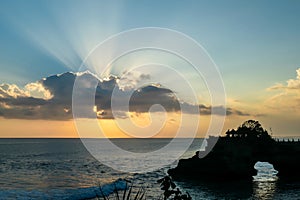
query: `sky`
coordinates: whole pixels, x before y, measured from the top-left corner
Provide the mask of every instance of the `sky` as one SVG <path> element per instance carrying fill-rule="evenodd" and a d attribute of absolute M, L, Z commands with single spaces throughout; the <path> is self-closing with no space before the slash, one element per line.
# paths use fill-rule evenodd
<path fill-rule="evenodd" d="M 185 133 L 195 127 L 197 115 L 194 109 L 200 109 L 200 124 L 197 131 L 198 138 L 204 136 L 212 119 L 210 113 L 213 108 L 224 111 L 225 107 L 211 104 L 204 80 L 196 76 L 188 64 L 170 54 L 149 51 L 135 52 L 119 59 L 108 71 L 106 79 L 89 73 L 76 73 L 84 61 L 97 46 L 111 36 L 130 29 L 148 27 L 159 27 L 178 31 L 192 38 L 204 48 L 218 68 L 226 91 L 227 109 L 223 131 L 236 127 L 249 118 L 259 120 L 268 131 L 272 128 L 272 134 L 277 137 L 288 136 L 300 136 L 300 53 L 300 2 L 291 0 L 281 1 L 173 1 L 60 1 L 14 0 L 10 1 L 2 0 L 0 4 L 0 115 L 0 137 L 79 137 L 72 114 L 72 94 L 74 82 L 77 76 L 88 83 L 97 80 L 96 90 L 95 107 L 87 109 L 94 113 L 100 126 L 107 137 L 130 137 L 123 131 L 135 132 L 133 127 L 127 127 L 129 118 L 136 125 L 147 128 L 151 133 L 161 126 L 160 122 L 166 120 L 156 137 L 173 137 L 179 122 L 187 117 L 184 127 Z M 169 73 L 161 65 L 150 69 L 145 66 L 143 70 L 131 72 L 130 66 L 146 60 L 166 61 L 189 80 L 196 92 L 196 102 L 186 93 L 188 86 L 181 81 L 177 81 L 176 74 Z M 130 112 L 126 112 L 125 108 L 119 108 L 117 112 L 118 116 L 113 116 L 110 105 L 112 90 L 116 87 L 120 99 L 126 99 L 126 95 L 132 93 Z M 168 115 L 164 119 L 161 108 L 155 108 L 152 117 L 147 113 L 152 104 L 161 104 Z M 84 137 L 97 137 L 97 132 L 87 127 Z M 178 110 L 181 105 L 188 109 L 179 116 Z M 138 90 L 134 90 L 143 83 L 148 83 Z M 169 84 L 175 87 L 170 90 L 165 86 Z M 180 100 L 174 100 L 178 95 Z M 215 116 L 222 116 L 220 112 Z"/>

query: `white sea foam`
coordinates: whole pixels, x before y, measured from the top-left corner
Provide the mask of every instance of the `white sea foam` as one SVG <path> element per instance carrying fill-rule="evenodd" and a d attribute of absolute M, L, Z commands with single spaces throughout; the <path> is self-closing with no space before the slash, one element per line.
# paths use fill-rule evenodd
<path fill-rule="evenodd" d="M 48 200 L 52 199 L 71 200 L 75 200 L 90 199 L 92 198 L 101 197 L 103 193 L 106 196 L 114 192 L 116 190 L 114 189 L 120 190 L 124 190 L 126 187 L 126 181 L 120 179 L 112 183 L 108 184 L 102 186 L 102 192 L 101 193 L 100 187 L 76 188 L 78 189 L 54 189 L 46 191 L 38 190 L 0 190 L 0 199 L 7 200 L 11 199 L 26 200 L 32 200 L 41 199 Z"/>

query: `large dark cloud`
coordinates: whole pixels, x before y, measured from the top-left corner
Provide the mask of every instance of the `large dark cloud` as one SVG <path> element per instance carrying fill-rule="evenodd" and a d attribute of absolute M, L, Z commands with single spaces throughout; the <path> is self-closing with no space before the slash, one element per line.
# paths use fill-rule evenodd
<path fill-rule="evenodd" d="M 72 118 L 72 95 L 75 78 L 79 76 L 79 86 L 81 90 L 79 95 L 84 97 L 90 95 L 94 95 L 97 108 L 97 112 L 91 112 L 94 107 L 82 105 L 82 117 L 96 117 L 104 119 L 111 119 L 115 117 L 123 118 L 126 117 L 126 107 L 118 106 L 113 116 L 111 108 L 111 99 L 114 88 L 117 101 L 123 101 L 126 96 L 132 93 L 129 103 L 129 111 L 139 113 L 148 112 L 151 106 L 155 104 L 162 105 L 166 111 L 171 112 L 183 111 L 192 114 L 198 114 L 197 110 L 199 109 L 201 115 L 210 115 L 212 110 L 211 106 L 201 105 L 194 105 L 176 100 L 175 92 L 157 85 L 149 85 L 134 91 L 130 89 L 125 90 L 120 88 L 118 84 L 119 78 L 112 76 L 102 81 L 89 72 L 83 73 L 74 73 L 68 72 L 63 74 L 50 76 L 39 81 L 32 85 L 39 85 L 39 91 L 47 92 L 51 94 L 51 98 L 34 97 L 27 92 L 14 85 L 13 87 L 6 84 L 0 85 L 0 116 L 6 118 L 29 119 L 67 120 Z M 228 115 L 235 115 L 248 116 L 249 114 L 230 108 L 226 108 L 221 107 L 214 107 L 214 114 L 219 115 L 227 114 Z M 149 79 L 149 75 L 142 76 Z M 151 110 L 155 112 L 160 110 Z"/>
<path fill-rule="evenodd" d="M 140 89 L 134 92 L 131 98 L 130 104 L 130 111 L 135 112 L 148 112 L 151 106 L 157 104 L 163 106 L 166 111 L 178 111 L 180 108 L 179 102 L 177 100 L 174 93 L 171 90 L 163 88 L 160 88 L 156 86 L 151 85 Z"/>

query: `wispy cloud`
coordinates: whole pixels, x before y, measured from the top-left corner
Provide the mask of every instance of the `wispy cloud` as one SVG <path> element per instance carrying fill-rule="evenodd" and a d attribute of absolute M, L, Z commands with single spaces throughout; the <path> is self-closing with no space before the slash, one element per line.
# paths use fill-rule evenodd
<path fill-rule="evenodd" d="M 297 75 L 296 78 L 297 79 L 290 79 L 286 81 L 287 83 L 288 84 L 284 84 L 278 83 L 273 86 L 269 87 L 267 90 L 271 91 L 272 90 L 290 90 L 288 91 L 295 90 L 296 92 L 300 92 L 300 68 L 296 70 Z"/>
<path fill-rule="evenodd" d="M 270 108 L 277 111 L 291 111 L 294 113 L 300 111 L 300 68 L 296 70 L 296 74 L 297 74 L 295 79 L 290 79 L 286 81 L 286 84 L 278 83 L 266 89 L 270 92 L 275 92 L 275 94 L 271 97 L 265 101 L 265 105 Z"/>

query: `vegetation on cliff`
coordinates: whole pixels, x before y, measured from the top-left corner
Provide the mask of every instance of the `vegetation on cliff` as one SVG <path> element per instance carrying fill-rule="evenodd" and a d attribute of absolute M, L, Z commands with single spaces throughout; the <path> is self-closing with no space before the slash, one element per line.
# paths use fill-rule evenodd
<path fill-rule="evenodd" d="M 262 140 L 267 140 L 271 139 L 271 137 L 268 133 L 262 126 L 258 121 L 253 120 L 249 120 L 247 121 L 246 121 L 240 126 L 236 129 L 232 129 L 227 131 L 226 133 L 226 137 L 232 137 L 247 138 L 251 138 L 255 139 L 259 138 Z"/>

